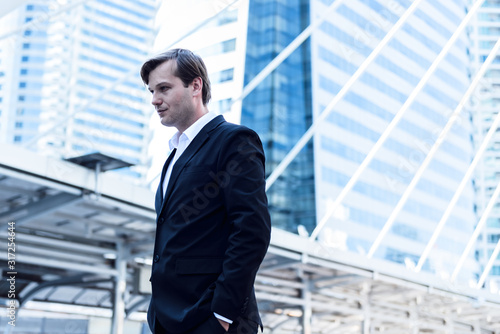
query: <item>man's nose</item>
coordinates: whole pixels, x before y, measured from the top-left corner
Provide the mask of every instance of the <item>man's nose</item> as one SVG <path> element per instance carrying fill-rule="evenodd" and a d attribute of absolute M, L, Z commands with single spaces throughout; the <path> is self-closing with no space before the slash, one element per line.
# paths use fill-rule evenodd
<path fill-rule="evenodd" d="M 151 101 L 152 105 L 157 106 L 162 104 L 160 103 L 162 103 L 160 98 L 155 94 L 152 95 L 152 99 Z"/>

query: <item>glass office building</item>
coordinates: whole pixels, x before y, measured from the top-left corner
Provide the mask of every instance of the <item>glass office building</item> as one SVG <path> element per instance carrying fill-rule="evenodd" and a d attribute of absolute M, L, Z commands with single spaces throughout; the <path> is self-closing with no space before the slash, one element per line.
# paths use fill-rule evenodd
<path fill-rule="evenodd" d="M 43 81 L 43 77 L 45 70 L 47 42 L 47 34 L 48 22 L 44 21 L 31 24 L 36 17 L 43 17 L 49 10 L 48 5 L 41 2 L 24 6 L 2 17 L 0 21 L 0 29 L 3 34 L 0 44 L 0 141 L 8 143 L 22 143 L 30 139 L 37 134 L 40 121 Z M 14 28 L 23 26 L 27 26 L 25 30 L 14 34 Z"/>
<path fill-rule="evenodd" d="M 248 0 L 232 1 L 205 1 L 197 0 L 187 1 L 163 0 L 157 15 L 159 25 L 154 48 L 156 53 L 172 48 L 183 48 L 191 50 L 202 57 L 206 65 L 211 84 L 212 96 L 207 108 L 214 113 L 223 115 L 227 121 L 240 124 L 241 114 L 241 102 L 237 101 L 242 92 L 246 43 L 246 34 L 248 18 Z M 156 117 L 154 117 L 154 135 L 151 145 L 151 155 L 152 165 L 150 175 L 152 189 L 157 186 L 163 165 L 169 153 L 168 141 L 175 132 L 176 128 L 168 128 L 161 125 Z M 193 12 L 193 7 L 198 8 Z M 190 16 L 190 20 L 185 19 Z"/>
<path fill-rule="evenodd" d="M 489 68 L 480 84 L 480 89 L 474 96 L 474 116 L 475 140 L 477 146 L 481 145 L 485 135 L 497 115 L 500 104 L 500 58 L 498 55 Z M 494 45 L 500 37 L 500 29 L 498 25 L 500 18 L 500 1 L 494 0 L 486 0 L 479 10 L 471 30 L 471 36 L 474 43 L 471 49 L 472 64 L 476 72 L 488 56 Z M 500 180 L 498 172 L 500 165 L 500 135 L 496 132 L 476 171 L 477 208 L 478 216 L 482 215 Z M 497 203 L 490 214 L 477 243 L 476 259 L 477 259 L 483 271 L 496 245 L 500 239 L 500 211 Z M 498 283 L 500 279 L 500 260 L 496 259 L 490 272 L 490 277 Z"/>
<path fill-rule="evenodd" d="M 294 162 L 270 189 L 268 193 L 274 226 L 296 232 L 299 223 L 311 231 L 363 160 L 458 26 L 466 14 L 466 1 L 458 0 L 423 1 L 412 16 L 332 112 Z M 308 41 L 298 49 L 251 94 L 242 103 L 242 122 L 258 131 L 265 145 L 268 175 L 327 105 L 409 6 L 409 1 L 353 1 L 344 2 L 319 27 Z M 469 85 L 469 40 L 464 32 L 429 81 L 343 203 L 343 214 L 330 218 L 322 234 L 323 240 L 335 247 L 363 254 L 367 252 L 441 130 Z M 473 154 L 472 131 L 469 110 L 453 128 L 374 256 L 401 263 L 417 262 L 470 163 Z M 287 1 L 250 0 L 245 82 L 249 81 L 308 25 L 323 16 L 333 0 Z M 460 198 L 423 269 L 438 272 L 444 276 L 451 273 L 470 236 L 476 220 L 474 209 L 474 193 L 471 181 Z M 466 264 L 467 277 L 478 270 L 471 257 Z"/>
<path fill-rule="evenodd" d="M 1 56 L 2 71 L 14 85 L 0 91 L 3 101 L 1 107 L 3 116 L 0 120 L 2 128 L 2 141 L 27 145 L 46 154 L 65 158 L 77 156 L 97 151 L 132 163 L 137 166 L 119 172 L 136 180 L 144 180 L 149 164 L 147 150 L 150 139 L 149 120 L 152 111 L 148 106 L 148 97 L 138 73 L 139 68 L 151 50 L 154 38 L 154 18 L 159 2 L 155 0 L 135 0 L 131 1 L 97 0 L 77 4 L 73 1 L 64 2 L 50 1 L 35 1 L 19 8 L 1 20 L 13 27 L 22 27 L 22 32 L 15 34 L 5 41 L 15 52 L 4 51 Z M 44 135 L 33 143 L 40 134 Z"/>
<path fill-rule="evenodd" d="M 241 123 L 257 130 L 262 140 L 266 156 L 266 171 L 268 175 L 272 172 L 312 123 L 311 68 L 311 56 L 310 43 L 307 41 L 296 50 L 251 93 L 243 101 L 241 116 Z M 249 19 L 245 67 L 245 85 L 249 82 L 310 23 L 309 1 L 302 0 L 284 1 L 249 1 Z M 269 206 L 274 227 L 296 232 L 299 225 L 304 226 L 310 233 L 316 224 L 313 142 L 310 142 L 294 160 L 268 192 Z"/>

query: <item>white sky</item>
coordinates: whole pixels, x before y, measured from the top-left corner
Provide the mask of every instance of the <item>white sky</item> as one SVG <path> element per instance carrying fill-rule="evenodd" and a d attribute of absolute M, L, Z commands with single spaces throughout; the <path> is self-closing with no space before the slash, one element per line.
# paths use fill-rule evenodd
<path fill-rule="evenodd" d="M 154 46 L 154 55 L 178 45 L 173 45 L 173 43 L 181 38 L 206 19 L 214 15 L 235 0 L 211 0 L 207 1 L 191 0 L 163 0 L 156 19 L 158 34 Z M 161 125 L 158 115 L 154 111 L 153 106 L 151 106 L 152 115 L 150 123 L 150 127 L 154 134 L 149 151 L 152 158 L 152 165 L 149 171 L 147 179 L 152 189 L 156 189 L 163 164 L 168 156 L 169 150 L 168 141 L 176 132 L 176 128 L 169 128 Z"/>

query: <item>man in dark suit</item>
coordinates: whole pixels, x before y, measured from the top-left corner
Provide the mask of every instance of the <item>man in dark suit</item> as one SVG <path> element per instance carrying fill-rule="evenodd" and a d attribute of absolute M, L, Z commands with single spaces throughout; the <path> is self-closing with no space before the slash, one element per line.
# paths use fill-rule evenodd
<path fill-rule="evenodd" d="M 254 334 L 262 327 L 253 287 L 256 274 L 269 245 L 271 228 L 265 189 L 264 154 L 260 139 L 255 132 L 245 127 L 226 122 L 222 116 L 218 116 L 208 111 L 207 104 L 210 99 L 210 84 L 205 65 L 200 57 L 185 49 L 174 49 L 161 54 L 145 62 L 141 69 L 141 77 L 152 94 L 152 101 L 163 125 L 176 127 L 178 131 L 169 142 L 171 152 L 165 164 L 156 196 L 157 225 L 151 281 L 152 285 L 152 297 L 148 313 L 148 323 L 153 333 L 183 333 L 200 334 L 237 333 Z"/>

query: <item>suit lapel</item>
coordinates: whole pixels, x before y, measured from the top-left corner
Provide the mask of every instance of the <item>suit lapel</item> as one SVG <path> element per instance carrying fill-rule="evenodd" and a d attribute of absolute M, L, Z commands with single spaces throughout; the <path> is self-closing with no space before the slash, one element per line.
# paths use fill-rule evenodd
<path fill-rule="evenodd" d="M 225 121 L 223 116 L 219 115 L 211 121 L 204 127 L 200 131 L 179 158 L 173 167 L 171 175 L 168 184 L 167 190 L 162 205 L 162 210 L 167 202 L 171 194 L 176 182 L 179 175 L 184 167 L 201 148 L 205 142 L 209 139 L 209 132 L 219 125 L 221 123 Z"/>
<path fill-rule="evenodd" d="M 170 163 L 174 156 L 174 152 L 176 151 L 175 147 L 170 153 L 163 167 L 162 172 L 156 194 L 155 199 L 155 210 L 158 215 L 159 215 L 163 200 L 163 184 L 165 175 L 168 167 Z"/>

